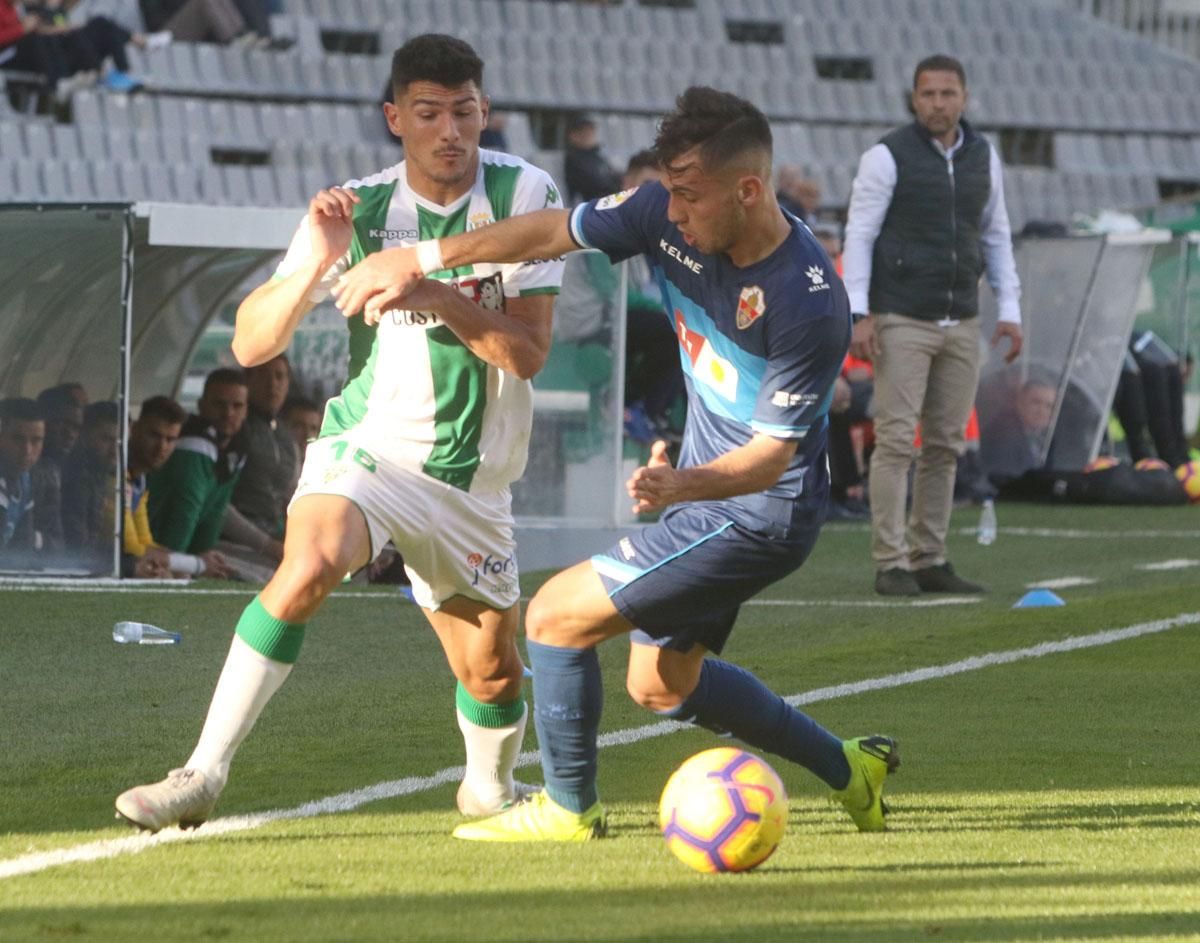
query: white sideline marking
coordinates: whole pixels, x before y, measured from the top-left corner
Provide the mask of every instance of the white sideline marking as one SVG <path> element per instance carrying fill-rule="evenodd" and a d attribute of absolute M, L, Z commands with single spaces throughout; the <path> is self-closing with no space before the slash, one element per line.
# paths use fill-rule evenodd
<path fill-rule="evenodd" d="M 207 823 L 201 830 L 186 832 L 174 829 L 151 836 L 142 835 L 97 841 L 66 848 L 28 854 L 0 861 L 0 879 L 38 872 L 59 865 L 105 859 L 128 853 L 137 853 L 162 844 L 203 839 L 212 836 L 251 830 L 271 822 L 349 811 L 367 803 L 422 792 L 460 780 L 464 768 L 454 766 L 425 777 L 408 777 L 326 797 L 288 809 L 277 809 L 251 815 L 220 818 Z M 1200 623 L 1200 611 L 1163 619 L 1027 647 L 972 657 L 949 663 L 818 689 L 784 698 L 790 705 L 798 706 L 923 682 L 1042 656 L 1100 646 Z M 690 726 L 671 720 L 617 731 L 599 736 L 599 747 L 627 745 L 686 729 Z M 535 751 L 521 753 L 516 766 L 525 767 L 539 763 L 540 755 Z"/>
<path fill-rule="evenodd" d="M 1026 589 L 1035 589 L 1039 588 L 1052 589 L 1062 589 L 1080 586 L 1096 584 L 1097 580 L 1093 578 L 1069 576 L 1054 579 L 1032 582 L 1026 584 Z"/>
<path fill-rule="evenodd" d="M 888 601 L 883 600 L 753 599 L 745 601 L 742 606 L 836 607 L 863 608 L 914 607 L 918 608 L 972 604 L 983 601 L 980 597 L 943 596 L 929 599 L 900 600 Z M 124 587 L 113 584 L 98 586 L 63 583 L 59 585 L 26 582 L 7 584 L 0 580 L 0 590 L 8 590 L 30 592 L 52 589 L 57 592 L 139 594 L 163 592 L 162 585 L 152 585 Z M 172 587 L 167 591 L 172 595 L 219 595 L 246 596 L 258 594 L 262 587 L 234 588 L 201 588 L 184 586 L 178 588 Z M 398 602 L 411 606 L 412 601 L 398 592 L 335 592 L 327 598 Z M 521 597 L 521 601 L 528 602 L 531 597 Z"/>
<path fill-rule="evenodd" d="M 998 531 L 999 536 L 1014 536 L 1077 539 L 1120 539 L 1125 538 L 1158 539 L 1168 538 L 1189 539 L 1200 538 L 1200 530 L 1126 530 L 1110 531 L 1021 527 L 1009 527 L 1001 526 Z M 971 535 L 976 533 L 977 527 L 961 527 L 956 532 L 961 535 Z"/>
<path fill-rule="evenodd" d="M 1135 569 L 1146 571 L 1163 571 L 1181 569 L 1200 566 L 1200 560 L 1188 559 L 1172 559 L 1159 562 L 1135 565 Z"/>

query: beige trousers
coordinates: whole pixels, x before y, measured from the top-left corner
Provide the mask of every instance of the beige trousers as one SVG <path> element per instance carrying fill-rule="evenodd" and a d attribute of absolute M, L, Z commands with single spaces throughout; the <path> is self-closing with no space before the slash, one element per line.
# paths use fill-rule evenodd
<path fill-rule="evenodd" d="M 873 532 L 872 555 L 877 571 L 896 567 L 916 569 L 945 563 L 945 543 L 952 506 L 957 458 L 964 448 L 964 431 L 975 396 L 980 366 L 980 329 L 977 317 L 957 322 L 926 321 L 897 314 L 874 314 L 873 323 L 880 350 L 874 361 L 874 421 L 875 449 L 870 462 L 869 482 Z M 909 469 L 913 463 L 918 422 L 923 443 L 916 457 L 911 515 L 906 534 L 905 523 Z"/>

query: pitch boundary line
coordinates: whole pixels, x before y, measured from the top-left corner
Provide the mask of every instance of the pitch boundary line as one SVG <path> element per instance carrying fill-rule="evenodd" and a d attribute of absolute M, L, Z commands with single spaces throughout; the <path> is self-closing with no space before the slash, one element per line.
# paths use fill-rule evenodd
<path fill-rule="evenodd" d="M 350 811 L 369 803 L 423 792 L 459 781 L 464 769 L 460 766 L 441 770 L 431 775 L 403 778 L 329 796 L 287 809 L 276 809 L 250 815 L 219 818 L 194 831 L 168 830 L 152 835 L 138 835 L 117 839 L 108 839 L 0 860 L 0 880 L 38 872 L 61 865 L 106 859 L 180 841 L 197 841 L 221 835 L 252 830 L 269 823 Z M 944 678 L 999 665 L 1101 646 L 1200 623 L 1200 612 L 1188 612 L 1167 618 L 1026 647 L 974 656 L 948 663 L 813 690 L 784 698 L 794 707 Z M 692 727 L 675 721 L 665 721 L 600 735 L 599 748 L 629 745 Z M 522 752 L 517 764 L 519 769 L 541 762 L 537 751 Z"/>

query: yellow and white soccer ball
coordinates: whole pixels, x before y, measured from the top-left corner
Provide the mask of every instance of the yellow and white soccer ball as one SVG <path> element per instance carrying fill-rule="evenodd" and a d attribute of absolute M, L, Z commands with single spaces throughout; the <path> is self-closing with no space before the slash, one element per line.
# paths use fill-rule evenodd
<path fill-rule="evenodd" d="M 689 867 L 701 872 L 748 871 L 771 856 L 783 836 L 788 816 L 787 794 L 777 774 L 766 761 L 747 751 L 731 747 L 714 748 L 692 756 L 676 770 L 667 783 L 660 800 L 659 816 L 662 833 L 672 853 Z"/>
<path fill-rule="evenodd" d="M 1190 503 L 1200 503 L 1200 460 L 1193 460 L 1178 466 L 1175 470 L 1175 476 L 1182 485 Z"/>

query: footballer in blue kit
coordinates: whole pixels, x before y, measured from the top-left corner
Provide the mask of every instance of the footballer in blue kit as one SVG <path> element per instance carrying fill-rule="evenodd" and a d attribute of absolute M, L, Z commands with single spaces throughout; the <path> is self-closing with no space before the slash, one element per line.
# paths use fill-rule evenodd
<path fill-rule="evenodd" d="M 827 504 L 826 419 L 834 385 L 849 343 L 851 324 L 847 295 L 830 259 L 804 223 L 785 215 L 790 232 L 767 258 L 740 269 L 725 256 L 699 253 L 668 218 L 669 193 L 659 182 L 576 207 L 570 218 L 570 234 L 580 247 L 601 249 L 615 262 L 640 253 L 648 258 L 676 332 L 688 396 L 688 417 L 680 453 L 679 467 L 698 467 L 748 443 L 756 433 L 798 443 L 779 480 L 761 492 L 670 506 L 659 521 L 591 560 L 618 609 L 637 627 L 631 637 L 637 642 L 688 648 L 694 641 L 719 654 L 742 602 L 798 567 L 812 549 Z"/>
<path fill-rule="evenodd" d="M 605 552 L 559 572 L 537 592 L 526 610 L 525 625 L 545 788 L 498 815 L 457 826 L 454 837 L 480 841 L 581 841 L 603 836 L 608 826 L 597 788 L 598 736 L 604 694 L 596 645 L 612 637 L 630 635 L 626 690 L 637 703 L 663 716 L 707 728 L 800 764 L 826 782 L 861 831 L 885 830 L 884 781 L 900 765 L 897 742 L 881 734 L 842 740 L 776 694 L 753 674 L 718 657 L 742 602 L 803 564 L 816 539 L 827 503 L 826 413 L 852 331 L 846 293 L 829 259 L 805 226 L 779 208 L 771 186 L 772 138 L 767 118 L 752 103 L 713 88 L 691 87 L 661 123 L 654 148 L 664 180 L 566 210 L 544 209 L 446 238 L 374 253 L 344 274 L 334 290 L 339 308 L 376 320 L 434 271 L 474 262 L 510 262 L 553 257 L 581 248 L 596 248 L 617 261 L 642 253 L 653 269 L 678 338 L 690 403 L 678 468 L 671 465 L 662 441 L 625 485 L 637 511 L 662 511 L 661 518 Z"/>

